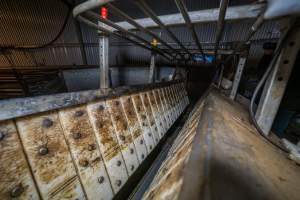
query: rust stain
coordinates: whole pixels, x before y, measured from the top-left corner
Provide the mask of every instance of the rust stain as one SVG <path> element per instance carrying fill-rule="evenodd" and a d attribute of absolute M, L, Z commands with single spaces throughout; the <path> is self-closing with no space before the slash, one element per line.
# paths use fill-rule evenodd
<path fill-rule="evenodd" d="M 134 95 L 133 98 L 136 104 L 138 114 L 139 113 L 141 117 L 142 126 L 149 127 L 149 126 L 146 116 L 146 112 L 143 106 L 141 98 L 139 95 Z"/>
<path fill-rule="evenodd" d="M 11 199 L 11 194 L 14 189 L 18 187 L 22 191 L 15 199 L 39 199 L 32 177 L 30 173 L 29 167 L 24 155 L 21 144 L 19 140 L 17 131 L 12 121 L 4 121 L 0 123 L 0 131 L 1 135 L 0 146 L 0 192 L 0 199 Z"/>
<path fill-rule="evenodd" d="M 131 142 L 132 144 L 132 137 L 129 131 L 128 123 L 127 122 L 120 99 L 115 99 L 107 102 L 107 103 L 110 107 L 110 109 L 111 115 L 115 123 L 116 127 L 116 131 L 120 139 L 121 147 L 121 149 L 124 149 L 128 147 Z"/>
<path fill-rule="evenodd" d="M 92 111 L 93 115 L 94 115 L 96 127 L 98 130 L 100 140 L 101 144 L 104 148 L 103 154 L 102 154 L 105 160 L 108 161 L 110 160 L 117 155 L 120 151 L 120 147 L 117 140 L 116 136 L 115 136 L 110 114 L 106 106 L 101 104 L 96 108 Z"/>

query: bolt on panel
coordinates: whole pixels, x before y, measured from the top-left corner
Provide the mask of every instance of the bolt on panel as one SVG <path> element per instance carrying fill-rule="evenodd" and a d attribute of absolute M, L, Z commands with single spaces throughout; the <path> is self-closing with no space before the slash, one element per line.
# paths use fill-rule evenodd
<path fill-rule="evenodd" d="M 85 199 L 85 196 L 80 184 L 79 179 L 76 173 L 69 150 L 64 137 L 62 128 L 58 118 L 58 115 L 55 111 L 17 119 L 17 125 L 25 152 L 27 157 L 39 190 L 43 199 L 66 199 L 71 197 L 75 199 Z"/>
<path fill-rule="evenodd" d="M 0 164 L 0 199 L 27 199 L 32 200 L 39 199 L 39 195 L 32 177 L 29 166 L 26 160 L 18 134 L 15 126 L 13 121 L 5 121 L 0 123 Z"/>
<path fill-rule="evenodd" d="M 87 195 L 88 199 L 113 199 L 113 192 L 110 183 L 98 145 L 95 136 L 94 132 L 87 113 L 86 106 L 80 106 L 75 108 L 70 108 L 64 109 L 59 111 L 59 116 L 61 123 L 63 127 L 65 137 L 70 149 L 78 174 L 80 178 L 85 191 Z"/>
<path fill-rule="evenodd" d="M 111 116 L 108 110 L 106 103 L 102 101 L 103 102 L 92 103 L 87 106 L 88 113 L 91 120 L 91 123 L 96 136 L 96 139 L 100 147 L 100 149 L 106 168 L 108 175 L 109 176 L 114 193 L 117 193 L 125 183 L 127 181 L 128 177 L 127 171 L 125 165 L 121 151 L 113 125 L 112 126 Z"/>
<path fill-rule="evenodd" d="M 130 133 L 131 133 L 135 147 L 137 156 L 140 163 L 142 163 L 142 162 L 148 154 L 147 149 L 145 142 L 143 142 L 141 145 L 140 141 L 144 141 L 144 135 L 143 137 L 142 129 L 139 123 L 137 114 L 134 108 L 133 102 L 131 97 L 129 96 L 124 96 L 126 97 L 121 97 L 121 101 L 125 114 L 128 124 Z M 133 150 L 132 148 L 131 152 Z"/>
<path fill-rule="evenodd" d="M 128 174 L 130 177 L 139 165 L 139 162 L 137 156 L 135 147 L 133 141 L 133 139 L 130 133 L 128 124 L 121 103 L 120 99 L 114 99 L 112 100 L 106 101 L 109 111 L 111 115 L 113 125 L 121 150 L 124 159 Z"/>
<path fill-rule="evenodd" d="M 132 97 L 134 108 L 137 114 L 138 120 L 140 124 L 142 131 L 143 136 L 145 141 L 144 142 L 141 138 L 140 143 L 142 144 L 145 142 L 147 149 L 148 153 L 150 153 L 153 149 L 155 145 L 156 144 L 152 135 L 153 135 L 151 131 L 149 122 L 147 118 L 145 109 L 142 102 L 141 98 L 139 94 L 134 94 L 136 95 L 132 95 Z"/>
<path fill-rule="evenodd" d="M 150 103 L 146 92 L 142 92 L 144 93 L 140 93 L 140 94 L 142 101 L 144 107 L 146 112 L 146 116 L 149 122 L 151 131 L 155 142 L 155 145 L 159 142 L 160 138 L 160 134 L 155 122 L 155 119 L 151 109 Z"/>

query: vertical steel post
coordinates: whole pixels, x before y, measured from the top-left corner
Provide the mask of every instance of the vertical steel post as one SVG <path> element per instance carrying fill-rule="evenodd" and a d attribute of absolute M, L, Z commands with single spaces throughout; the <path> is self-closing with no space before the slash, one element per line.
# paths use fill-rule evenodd
<path fill-rule="evenodd" d="M 102 33 L 100 33 L 99 42 L 99 56 L 100 78 L 100 88 L 102 89 L 109 88 L 109 64 L 108 59 L 109 41 L 109 37 L 106 35 Z"/>
<path fill-rule="evenodd" d="M 274 120 L 281 102 L 283 96 L 291 73 L 293 67 L 298 53 L 300 45 L 300 28 L 298 25 L 295 29 L 287 39 L 283 47 L 275 65 L 270 74 L 265 84 L 264 88 L 258 107 L 255 117 L 258 124 L 264 133 L 264 134 L 268 135 L 271 129 Z"/>
<path fill-rule="evenodd" d="M 230 95 L 230 97 L 233 101 L 236 97 L 236 96 L 240 82 L 244 69 L 244 68 L 246 64 L 247 56 L 241 56 L 239 60 L 239 61 L 235 74 L 233 84 Z"/>
<path fill-rule="evenodd" d="M 151 53 L 150 64 L 149 79 L 149 83 L 154 83 L 155 81 L 155 53 L 153 52 Z"/>

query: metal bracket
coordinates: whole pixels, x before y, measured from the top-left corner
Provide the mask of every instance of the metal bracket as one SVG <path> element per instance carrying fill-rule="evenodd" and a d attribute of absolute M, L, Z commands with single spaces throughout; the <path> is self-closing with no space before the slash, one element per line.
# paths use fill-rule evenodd
<path fill-rule="evenodd" d="M 233 101 L 236 97 L 236 96 L 240 82 L 244 69 L 246 63 L 247 57 L 245 56 L 241 56 L 243 57 L 240 57 L 239 61 L 235 75 L 233 84 L 232 89 L 230 95 L 230 97 Z"/>

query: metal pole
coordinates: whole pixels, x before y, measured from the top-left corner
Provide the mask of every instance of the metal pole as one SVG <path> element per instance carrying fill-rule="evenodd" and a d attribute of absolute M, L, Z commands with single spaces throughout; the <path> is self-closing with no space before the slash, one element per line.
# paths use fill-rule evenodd
<path fill-rule="evenodd" d="M 195 30 L 194 24 L 192 23 L 190 18 L 188 14 L 188 11 L 185 5 L 182 1 L 183 0 L 175 0 L 175 2 L 184 19 L 186 24 L 192 35 L 193 39 L 195 42 L 198 48 L 198 49 L 202 55 L 204 62 L 206 59 L 205 60 L 205 55 L 204 53 L 201 45 L 199 39 Z"/>
<path fill-rule="evenodd" d="M 274 120 L 281 102 L 283 96 L 293 67 L 299 50 L 300 44 L 300 29 L 298 25 L 295 29 L 287 39 L 283 48 L 269 77 L 266 82 L 257 110 L 255 117 L 259 126 L 265 135 L 269 135 Z"/>
<path fill-rule="evenodd" d="M 109 63 L 108 59 L 109 59 L 108 55 L 109 47 L 109 39 L 108 35 L 102 32 L 100 32 L 99 35 L 99 58 L 100 76 L 100 87 L 101 89 L 105 89 L 109 88 Z M 101 22 L 99 22 L 99 26 L 101 26 L 105 29 L 105 25 Z"/>
<path fill-rule="evenodd" d="M 153 20 L 153 21 L 159 25 L 162 30 L 165 30 L 168 35 L 191 57 L 192 57 L 192 55 L 187 49 L 179 40 L 174 34 L 174 33 L 170 31 L 170 29 L 163 24 L 163 23 L 157 16 L 152 9 L 148 6 L 144 0 L 136 0 L 138 1 L 134 1 L 141 10 Z"/>
<path fill-rule="evenodd" d="M 153 52 L 151 53 L 150 64 L 149 79 L 149 83 L 154 83 L 155 81 L 154 77 L 155 73 L 155 53 Z"/>
<path fill-rule="evenodd" d="M 229 0 L 221 0 L 220 5 L 219 12 L 219 16 L 217 24 L 217 29 L 215 45 L 214 51 L 215 61 L 217 60 L 217 56 L 219 44 L 221 38 L 223 34 L 224 29 L 225 19 L 226 12 L 229 2 Z"/>
<path fill-rule="evenodd" d="M 239 61 L 235 75 L 232 88 L 230 95 L 230 97 L 233 101 L 236 97 L 236 96 L 240 82 L 244 69 L 244 68 L 246 64 L 247 57 L 246 56 L 242 56 L 239 60 Z"/>

